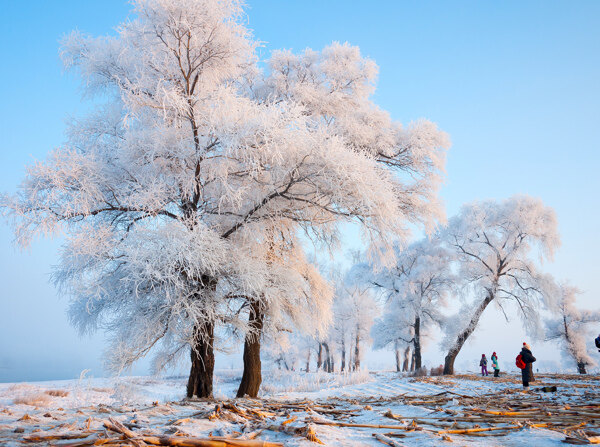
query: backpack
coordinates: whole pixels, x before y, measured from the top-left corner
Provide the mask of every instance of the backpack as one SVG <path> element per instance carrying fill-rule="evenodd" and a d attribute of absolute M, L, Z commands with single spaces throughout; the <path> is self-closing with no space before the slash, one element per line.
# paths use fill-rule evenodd
<path fill-rule="evenodd" d="M 522 356 L 520 353 L 516 358 L 516 366 L 520 369 L 525 369 L 526 367 L 526 363 L 523 361 Z"/>

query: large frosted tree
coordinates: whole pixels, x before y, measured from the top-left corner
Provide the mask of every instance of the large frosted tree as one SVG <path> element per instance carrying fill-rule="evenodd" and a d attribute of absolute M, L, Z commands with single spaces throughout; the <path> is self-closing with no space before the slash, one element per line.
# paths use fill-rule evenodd
<path fill-rule="evenodd" d="M 458 215 L 452 218 L 440 234 L 444 244 L 457 255 L 458 272 L 466 297 L 466 303 L 457 315 L 447 319 L 445 345 L 449 349 L 445 359 L 444 374 L 454 374 L 454 362 L 463 345 L 476 328 L 485 309 L 493 302 L 503 311 L 508 303 L 515 304 L 527 332 L 541 335 L 540 309 L 554 307 L 557 298 L 552 278 L 539 272 L 534 259 L 552 259 L 555 250 L 559 245 L 556 216 L 553 209 L 544 205 L 541 200 L 527 196 L 514 196 L 502 201 L 492 200 L 472 203 L 464 206 Z"/>
<path fill-rule="evenodd" d="M 576 305 L 576 300 L 577 296 L 580 292 L 577 288 L 566 284 L 560 284 L 560 296 L 557 308 L 553 317 L 546 320 L 546 339 L 554 341 L 561 345 L 566 356 L 575 363 L 580 374 L 587 374 L 587 367 L 594 366 L 597 364 L 588 351 L 587 343 L 591 343 L 593 339 L 592 329 L 592 325 L 600 323 L 600 311 L 596 311 L 579 309 Z"/>
<path fill-rule="evenodd" d="M 74 32 L 63 41 L 62 55 L 66 65 L 80 73 L 87 94 L 96 95 L 95 110 L 86 118 L 71 122 L 66 143 L 30 167 L 17 195 L 1 199 L 4 212 L 12 219 L 19 244 L 25 246 L 38 235 L 65 234 L 66 242 L 54 278 L 73 299 L 70 318 L 83 333 L 103 328 L 114 334 L 109 356 L 112 367 L 118 371 L 153 350 L 160 353 L 159 366 L 176 360 L 189 349 L 192 363 L 187 396 L 211 396 L 216 324 L 232 325 L 248 334 L 244 358 L 253 395 L 260 384 L 260 351 L 254 343 L 260 339 L 263 317 L 295 320 L 294 309 L 280 304 L 274 290 L 296 291 L 300 300 L 312 286 L 304 268 L 256 247 L 271 245 L 274 230 L 293 242 L 299 230 L 310 232 L 315 239 L 335 246 L 339 222 L 360 221 L 366 240 L 381 241 L 376 250 L 383 255 L 391 238 L 406 235 L 409 223 L 422 223 L 431 228 L 441 212 L 436 196 L 448 138 L 431 123 L 422 120 L 403 128 L 371 102 L 377 68 L 353 46 L 334 44 L 319 53 L 308 50 L 297 56 L 287 52 L 275 52 L 263 74 L 255 51 L 256 43 L 242 22 L 243 12 L 238 0 L 135 0 L 135 17 L 120 26 L 115 36 L 93 38 Z M 292 287 L 285 286 L 287 275 L 272 275 L 274 263 L 282 261 L 282 267 L 295 271 Z M 308 305 L 318 306 L 318 294 L 309 294 Z"/>

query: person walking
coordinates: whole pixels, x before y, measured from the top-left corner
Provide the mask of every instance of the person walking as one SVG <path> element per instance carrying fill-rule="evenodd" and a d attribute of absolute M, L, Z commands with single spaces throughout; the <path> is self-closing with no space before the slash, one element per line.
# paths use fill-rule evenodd
<path fill-rule="evenodd" d="M 533 379 L 532 363 L 536 361 L 536 359 L 533 355 L 530 347 L 527 343 L 523 343 L 522 349 L 517 359 L 517 365 L 520 369 L 521 367 L 523 388 L 528 391 L 529 387 L 529 383 L 534 380 Z"/>
<path fill-rule="evenodd" d="M 492 366 L 494 370 L 494 377 L 499 377 L 499 369 L 498 358 L 496 352 L 493 352 L 492 356 L 491 357 Z"/>
<path fill-rule="evenodd" d="M 480 365 L 482 373 L 482 376 L 488 376 L 487 365 L 488 361 L 485 355 L 486 354 L 482 354 L 482 357 L 480 361 Z"/>

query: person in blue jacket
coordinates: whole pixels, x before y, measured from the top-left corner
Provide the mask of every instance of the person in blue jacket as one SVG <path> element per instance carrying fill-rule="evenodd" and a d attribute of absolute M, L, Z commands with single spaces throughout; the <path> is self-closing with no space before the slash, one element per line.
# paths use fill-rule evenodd
<path fill-rule="evenodd" d="M 491 357 L 492 366 L 494 370 L 494 377 L 499 377 L 499 369 L 498 358 L 496 352 L 493 352 L 492 356 Z"/>

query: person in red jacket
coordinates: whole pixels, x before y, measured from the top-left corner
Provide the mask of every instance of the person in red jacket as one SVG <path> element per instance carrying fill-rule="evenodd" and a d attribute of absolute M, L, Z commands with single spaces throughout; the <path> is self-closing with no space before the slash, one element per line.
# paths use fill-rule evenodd
<path fill-rule="evenodd" d="M 522 380 L 524 389 L 529 389 L 529 383 L 533 378 L 532 364 L 537 360 L 533 355 L 530 347 L 527 343 L 523 343 L 523 347 L 520 354 L 522 360 L 526 366 L 521 370 L 522 374 Z"/>

